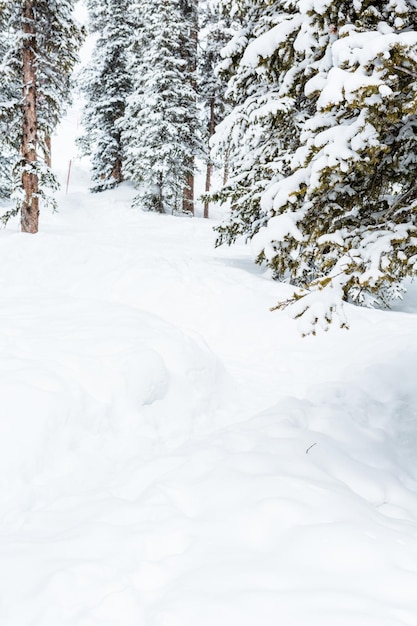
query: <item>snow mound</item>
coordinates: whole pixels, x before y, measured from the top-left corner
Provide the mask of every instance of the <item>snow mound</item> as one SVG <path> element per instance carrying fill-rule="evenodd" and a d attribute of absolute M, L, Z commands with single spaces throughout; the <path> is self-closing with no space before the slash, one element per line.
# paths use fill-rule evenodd
<path fill-rule="evenodd" d="M 191 336 L 148 313 L 109 303 L 62 297 L 33 300 L 22 298 L 4 303 L 0 321 L 0 395 L 2 408 L 0 416 L 0 465 L 1 501 L 9 506 L 9 496 L 18 480 L 22 485 L 37 476 L 71 471 L 78 456 L 86 447 L 107 455 L 123 444 L 127 455 L 161 446 L 165 448 L 177 445 L 208 426 L 218 405 L 225 374 L 221 365 L 201 339 Z"/>
<path fill-rule="evenodd" d="M 297 626 L 307 623 L 313 626 L 386 626 L 411 625 L 417 610 L 417 500 L 410 490 L 411 480 L 398 466 L 384 431 L 373 433 L 374 424 L 365 422 L 366 406 L 358 419 L 355 410 L 361 408 L 365 392 L 344 406 L 341 388 L 323 390 L 317 387 L 309 400 L 284 399 L 275 407 L 241 423 L 192 439 L 171 450 L 158 450 L 126 459 L 113 457 L 111 465 L 105 455 L 99 460 L 101 483 L 90 483 L 88 458 L 78 454 L 80 480 L 38 481 L 36 503 L 23 512 L 7 542 L 0 541 L 0 579 L 4 595 L 3 622 L 10 626 L 54 626 L 57 620 L 66 626 L 151 625 L 165 626 L 226 625 L 231 623 Z"/>
<path fill-rule="evenodd" d="M 415 626 L 417 613 L 417 393 L 416 290 L 412 286 L 400 312 L 350 309 L 351 331 L 333 329 L 314 338 L 302 339 L 286 315 L 268 310 L 288 289 L 251 264 L 250 253 L 244 246 L 214 251 L 211 224 L 206 220 L 180 219 L 130 210 L 131 186 L 92 196 L 84 192 L 88 176 L 81 164 L 73 164 L 70 193 L 60 198 L 60 214 L 42 214 L 42 232 L 34 238 L 13 232 L 13 225 L 0 233 L 0 544 L 0 626 L 285 626 Z"/>

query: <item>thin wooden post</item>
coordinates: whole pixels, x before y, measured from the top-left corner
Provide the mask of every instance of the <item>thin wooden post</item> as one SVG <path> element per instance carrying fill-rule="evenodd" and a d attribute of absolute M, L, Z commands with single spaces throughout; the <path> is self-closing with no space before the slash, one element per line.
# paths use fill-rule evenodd
<path fill-rule="evenodd" d="M 69 162 L 68 171 L 66 187 L 66 194 L 68 194 L 68 190 L 69 186 L 70 177 L 72 161 L 70 158 Z"/>

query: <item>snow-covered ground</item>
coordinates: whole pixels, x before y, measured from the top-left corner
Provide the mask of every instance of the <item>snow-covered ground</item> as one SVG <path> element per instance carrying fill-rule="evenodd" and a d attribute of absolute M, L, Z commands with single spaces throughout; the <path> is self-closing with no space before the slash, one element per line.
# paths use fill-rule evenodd
<path fill-rule="evenodd" d="M 213 220 L 155 215 L 129 209 L 134 192 L 129 185 L 98 195 L 89 195 L 87 165 L 76 160 L 72 146 L 58 141 L 53 155 L 63 186 L 56 215 L 43 211 L 38 236 L 19 234 L 16 221 L 0 232 L 0 487 L 0 626 L 417 626 L 417 291 L 412 285 L 404 302 L 391 312 L 348 309 L 351 331 L 334 329 L 315 338 L 301 338 L 293 321 L 269 309 L 289 287 L 273 283 L 261 268 L 256 267 L 244 245 L 214 250 Z M 61 128 L 62 138 L 75 133 L 74 115 Z M 68 195 L 65 189 L 69 158 L 73 159 Z"/>

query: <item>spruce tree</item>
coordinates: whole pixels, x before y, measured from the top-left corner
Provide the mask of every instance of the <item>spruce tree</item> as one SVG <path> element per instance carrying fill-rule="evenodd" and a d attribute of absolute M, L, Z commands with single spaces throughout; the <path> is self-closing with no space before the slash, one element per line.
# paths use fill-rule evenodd
<path fill-rule="evenodd" d="M 3 32 L 0 41 L 0 200 L 4 200 L 9 199 L 12 191 L 12 170 L 18 156 L 18 150 L 13 148 L 8 140 L 8 138 L 13 131 L 13 113 L 16 109 L 18 105 L 18 100 L 14 94 L 17 90 L 17 86 L 12 86 L 6 78 L 7 73 L 5 68 L 7 63 L 8 39 L 8 32 Z"/>
<path fill-rule="evenodd" d="M 203 115 L 203 138 L 205 146 L 204 160 L 206 165 L 204 208 L 204 217 L 209 217 L 209 193 L 211 189 L 214 161 L 211 149 L 211 140 L 215 132 L 215 128 L 225 117 L 228 107 L 225 97 L 226 81 L 216 70 L 221 60 L 221 52 L 230 36 L 229 21 L 227 15 L 222 15 L 218 0 L 207 0 L 200 3 L 199 11 L 200 19 L 200 27 L 198 67 L 198 93 Z M 227 159 L 224 159 L 223 167 L 227 170 Z M 220 163 L 215 163 L 219 167 Z"/>
<path fill-rule="evenodd" d="M 296 65 L 293 45 L 299 31 L 300 21 L 296 0 L 259 1 L 243 0 L 237 3 L 223 0 L 223 9 L 232 19 L 231 28 L 233 35 L 221 54 L 224 58 L 219 69 L 223 76 L 228 79 L 227 97 L 233 108 L 216 132 L 215 143 L 217 156 L 228 164 L 228 175 L 224 185 L 213 194 L 214 199 L 226 204 L 230 210 L 229 218 L 218 228 L 217 246 L 223 243 L 231 244 L 239 237 L 251 238 L 268 220 L 268 214 L 260 204 L 260 199 L 273 180 L 287 175 L 292 153 L 298 145 L 300 124 L 308 113 L 309 106 L 303 93 L 303 68 Z M 281 55 L 269 39 L 271 31 L 284 50 Z M 286 75 L 288 93 L 284 92 L 282 84 Z M 258 56 L 256 48 L 258 44 L 263 48 Z"/>
<path fill-rule="evenodd" d="M 194 12 L 187 10 L 176 0 L 145 0 L 139 5 L 143 28 L 138 28 L 135 49 L 142 54 L 132 57 L 133 89 L 127 104 L 122 136 L 126 147 L 126 172 L 139 189 L 133 205 L 144 209 L 170 213 L 183 211 L 184 203 L 190 208 L 190 182 L 194 175 L 194 159 L 200 148 L 198 133 L 198 120 L 195 82 L 191 80 L 193 52 L 195 46 L 194 31 Z"/>
<path fill-rule="evenodd" d="M 197 129 L 197 120 L 198 116 L 196 111 L 197 91 L 198 44 L 199 28 L 199 15 L 198 10 L 199 4 L 198 0 L 180 0 L 180 9 L 183 17 L 185 28 L 184 37 L 182 43 L 182 54 L 184 62 L 184 74 L 185 82 L 191 95 L 190 105 L 191 109 L 189 113 L 194 112 L 195 130 Z M 187 168 L 188 172 L 183 190 L 183 201 L 182 208 L 185 213 L 194 214 L 195 179 L 196 157 L 195 150 L 191 149 L 187 157 Z"/>
<path fill-rule="evenodd" d="M 17 184 L 14 190 L 17 201 L 14 213 L 21 211 L 21 225 L 24 232 L 36 233 L 38 229 L 39 203 L 40 198 L 47 199 L 47 190 L 56 188 L 56 182 L 45 162 L 48 158 L 48 140 L 56 126 L 69 95 L 69 78 L 74 65 L 78 59 L 77 52 L 82 39 L 82 32 L 72 16 L 75 0 L 11 0 L 0 3 L 0 31 L 7 34 L 5 56 L 1 69 L 1 79 L 11 98 L 1 105 L 0 119 L 9 119 L 11 123 L 10 130 L 6 139 L 11 152 L 19 150 L 20 160 L 16 178 Z"/>
<path fill-rule="evenodd" d="M 83 154 L 92 155 L 92 191 L 100 191 L 114 187 L 123 180 L 123 162 L 124 152 L 122 140 L 122 129 L 120 123 L 124 116 L 127 97 L 131 90 L 131 80 L 128 65 L 128 52 L 131 41 L 131 30 L 133 25 L 130 19 L 129 0 L 102 0 L 89 3 L 89 16 L 90 32 L 98 34 L 90 64 L 80 74 L 79 84 L 86 100 L 82 121 L 85 131 L 79 142 Z"/>
<path fill-rule="evenodd" d="M 272 270 L 275 277 L 299 287 L 293 298 L 278 307 L 290 305 L 293 316 L 302 318 L 303 333 L 314 332 L 317 323 L 326 329 L 336 312 L 343 326 L 347 324 L 341 305 L 343 301 L 386 307 L 392 299 L 401 295 L 403 278 L 415 275 L 417 256 L 417 64 L 417 2 L 413 0 L 371 3 L 366 0 L 350 3 L 338 0 L 327 0 L 318 6 L 311 0 L 293 5 L 294 18 L 283 17 L 284 13 L 277 13 L 275 25 L 248 44 L 240 63 L 240 73 L 257 68 L 261 70 L 271 61 L 275 69 L 280 97 L 294 102 L 289 115 L 297 115 L 295 143 L 277 127 L 274 137 L 266 142 L 282 141 L 289 169 L 283 171 L 276 157 L 270 160 L 271 169 L 278 168 L 257 201 L 264 222 L 259 226 L 253 221 L 250 234 L 258 262 L 265 262 Z M 281 37 L 286 27 L 296 36 Z M 285 63 L 290 57 L 293 65 L 287 68 Z M 233 233 L 233 223 L 224 227 Z M 298 27 L 292 30 L 291 19 Z"/>
<path fill-rule="evenodd" d="M 4 153 L 4 147 L 0 146 L 0 200 L 9 199 L 11 194 L 12 186 L 12 168 L 11 157 Z"/>

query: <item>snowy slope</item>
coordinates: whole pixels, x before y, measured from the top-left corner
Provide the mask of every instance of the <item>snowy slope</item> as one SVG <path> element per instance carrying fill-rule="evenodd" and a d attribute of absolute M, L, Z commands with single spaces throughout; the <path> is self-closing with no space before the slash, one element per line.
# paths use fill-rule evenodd
<path fill-rule="evenodd" d="M 277 626 L 417 626 L 417 388 L 417 291 L 411 287 L 405 302 L 394 313 L 348 309 L 352 329 L 304 339 L 284 313 L 269 313 L 269 308 L 288 287 L 273 283 L 262 269 L 255 267 L 245 246 L 213 250 L 212 221 L 146 214 L 128 208 L 134 192 L 128 184 L 106 194 L 88 195 L 86 165 L 73 160 L 68 196 L 61 192 L 59 214 L 42 213 L 40 235 L 20 235 L 16 222 L 0 233 L 0 272 L 2 303 L 0 314 L 0 622 L 1 626 Z M 55 154 L 56 165 L 65 184 L 71 145 Z M 64 135 L 76 124 L 70 119 Z"/>

